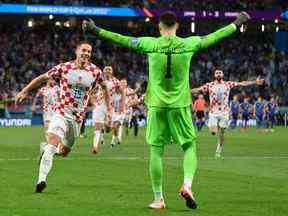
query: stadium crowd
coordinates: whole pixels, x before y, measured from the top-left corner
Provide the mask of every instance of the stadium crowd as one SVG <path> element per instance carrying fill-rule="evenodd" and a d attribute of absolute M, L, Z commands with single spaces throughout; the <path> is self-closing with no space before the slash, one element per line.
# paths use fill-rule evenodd
<path fill-rule="evenodd" d="M 288 94 L 285 90 L 288 85 L 288 56 L 283 53 L 277 52 L 274 49 L 273 33 L 262 33 L 257 32 L 257 34 L 250 33 L 240 37 L 236 36 L 231 39 L 227 39 L 225 44 L 221 44 L 196 56 L 191 67 L 191 84 L 193 87 L 198 86 L 212 79 L 212 73 L 215 67 L 220 68 L 225 72 L 226 79 L 238 81 L 248 79 L 252 79 L 259 75 L 265 78 L 266 82 L 265 88 L 259 89 L 251 88 L 244 92 L 247 94 L 254 93 L 256 98 L 259 93 L 266 97 L 273 93 L 280 97 L 279 105 L 288 105 Z M 73 57 L 76 44 L 81 38 L 82 34 L 77 28 L 61 29 L 51 31 L 37 28 L 33 29 L 21 26 L 16 26 L 12 28 L 2 24 L 0 28 L 0 99 L 4 97 L 14 97 L 16 93 L 20 89 L 30 80 L 36 76 L 48 70 L 54 65 L 68 60 Z M 143 56 L 98 40 L 90 40 L 94 42 L 94 62 L 102 68 L 106 65 L 111 65 L 114 67 L 116 74 L 119 78 L 128 77 L 129 84 L 133 86 L 136 81 L 147 81 L 147 67 L 146 60 Z M 123 33 L 144 36 L 142 32 L 151 29 L 151 23 L 143 23 L 143 26 L 129 24 L 130 21 L 123 21 L 123 25 L 127 28 L 118 29 L 115 26 L 115 31 L 119 31 Z M 205 31 L 199 30 L 200 34 L 206 34 L 218 28 L 214 24 L 208 28 L 204 27 Z M 183 23 L 181 34 L 186 36 L 190 34 L 188 24 Z"/>

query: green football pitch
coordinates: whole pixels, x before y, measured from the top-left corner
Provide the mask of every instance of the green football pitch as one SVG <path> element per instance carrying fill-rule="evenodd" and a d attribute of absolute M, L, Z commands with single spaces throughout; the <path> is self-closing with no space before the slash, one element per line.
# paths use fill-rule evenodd
<path fill-rule="evenodd" d="M 145 142 L 143 129 L 137 139 L 131 135 L 125 137 L 121 145 L 111 149 L 108 143 L 110 137 L 106 135 L 106 144 L 102 146 L 101 151 L 98 155 L 91 155 L 90 150 L 92 139 L 92 128 L 88 128 L 88 137 L 79 139 L 70 155 L 66 158 L 55 157 L 53 168 L 48 179 L 48 186 L 42 194 L 33 193 L 38 173 L 38 164 L 37 159 L 39 148 L 39 144 L 43 136 L 42 127 L 10 128 L 0 128 L 0 216 L 20 216 L 25 215 L 40 216 L 71 216 L 78 215 L 85 216 L 90 215 L 106 216 L 111 215 L 124 216 L 158 215 L 167 216 L 171 215 L 222 216 L 288 216 L 288 129 L 278 127 L 274 133 L 257 133 L 253 127 L 246 134 L 235 131 L 227 132 L 224 160 L 215 160 L 214 155 L 216 138 L 211 136 L 206 130 L 198 134 L 197 144 L 199 160 L 199 167 L 194 180 L 193 189 L 199 205 L 198 210 L 190 210 L 185 207 L 184 203 L 178 196 L 178 190 L 182 183 L 182 154 L 178 146 L 168 145 L 165 155 L 165 166 L 164 187 L 167 209 L 163 210 L 151 210 L 146 207 L 153 199 L 148 172 L 148 147 Z"/>

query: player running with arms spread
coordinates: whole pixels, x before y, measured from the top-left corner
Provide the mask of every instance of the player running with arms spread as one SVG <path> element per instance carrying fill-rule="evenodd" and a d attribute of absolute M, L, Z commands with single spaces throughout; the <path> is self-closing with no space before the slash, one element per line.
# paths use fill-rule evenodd
<path fill-rule="evenodd" d="M 184 170 L 184 181 L 179 193 L 186 201 L 186 206 L 193 209 L 197 207 L 195 199 L 191 191 L 192 181 L 197 167 L 196 148 L 196 134 L 192 123 L 191 110 L 191 96 L 189 84 L 189 76 L 190 62 L 194 54 L 217 43 L 226 37 L 231 35 L 244 23 L 249 19 L 249 15 L 245 13 L 241 13 L 233 23 L 213 33 L 203 37 L 195 36 L 185 38 L 177 37 L 176 32 L 179 25 L 175 14 L 171 12 L 165 12 L 160 15 L 159 29 L 161 36 L 156 38 L 154 37 L 130 37 L 108 31 L 98 27 L 92 20 L 88 21 L 83 21 L 82 27 L 87 33 L 92 34 L 101 39 L 105 39 L 117 44 L 148 55 L 149 69 L 149 78 L 145 101 L 148 108 L 148 117 L 146 137 L 147 142 L 150 146 L 150 158 L 149 167 L 154 195 L 154 200 L 149 206 L 150 208 L 157 209 L 165 208 L 165 204 L 162 189 L 163 170 L 162 163 L 162 158 L 165 146 L 170 143 L 172 137 L 175 143 L 182 147 L 184 154 L 183 168 Z"/>
<path fill-rule="evenodd" d="M 60 80 L 60 100 L 57 102 L 55 112 L 49 124 L 47 132 L 47 144 L 45 147 L 40 163 L 38 182 L 36 186 L 36 192 L 41 193 L 46 187 L 47 176 L 51 169 L 54 155 L 58 153 L 64 156 L 67 156 L 73 145 L 77 136 L 79 136 L 80 128 L 82 122 L 86 111 L 90 93 L 98 82 L 105 91 L 107 107 L 109 104 L 109 96 L 104 80 L 103 82 L 102 72 L 99 68 L 90 62 L 92 47 L 88 42 L 80 42 L 77 47 L 75 52 L 76 56 L 75 60 L 57 65 L 47 72 L 35 78 L 20 92 L 16 96 L 16 101 L 20 102 L 27 97 L 31 90 L 35 89 L 43 83 L 48 81 L 49 79 Z"/>
<path fill-rule="evenodd" d="M 107 88 L 109 93 L 110 99 L 111 110 L 109 111 L 106 103 L 105 102 L 105 96 L 101 87 L 97 90 L 96 94 L 95 94 L 91 97 L 91 101 L 93 105 L 93 115 L 92 113 L 93 122 L 95 126 L 94 133 L 93 144 L 91 152 L 94 154 L 97 154 L 99 150 L 100 143 L 103 139 L 103 130 L 106 120 L 110 128 L 112 126 L 111 124 L 114 107 L 114 98 L 116 94 L 116 90 L 121 88 L 120 87 L 120 81 L 114 77 L 113 72 L 113 68 L 110 66 L 105 66 L 103 70 L 104 77 Z M 114 140 L 115 138 L 116 137 L 112 138 Z M 107 114 L 110 113 L 110 115 Z"/>
<path fill-rule="evenodd" d="M 224 134 L 225 130 L 228 126 L 229 118 L 229 110 L 230 112 L 229 103 L 229 98 L 230 90 L 235 87 L 240 86 L 247 86 L 256 84 L 261 86 L 264 82 L 264 80 L 258 78 L 254 81 L 246 81 L 238 82 L 228 81 L 224 81 L 224 74 L 222 70 L 215 70 L 214 75 L 214 81 L 207 83 L 200 87 L 191 90 L 192 93 L 196 93 L 200 91 L 209 94 L 210 100 L 209 118 L 208 122 L 208 126 L 210 130 L 213 135 L 218 134 L 218 141 L 215 156 L 216 158 L 220 158 L 224 147 Z"/>
<path fill-rule="evenodd" d="M 49 79 L 47 82 L 46 86 L 45 86 L 40 89 L 39 90 L 34 98 L 32 106 L 32 111 L 34 112 L 36 108 L 37 99 L 40 97 L 43 97 L 43 118 L 44 128 L 45 138 L 46 136 L 46 132 L 48 128 L 48 126 L 55 111 L 56 105 L 59 99 L 60 88 L 59 87 L 53 79 Z M 44 143 L 43 141 L 40 145 L 40 156 L 41 156 L 44 150 L 44 148 L 47 143 L 46 142 L 46 137 Z"/>

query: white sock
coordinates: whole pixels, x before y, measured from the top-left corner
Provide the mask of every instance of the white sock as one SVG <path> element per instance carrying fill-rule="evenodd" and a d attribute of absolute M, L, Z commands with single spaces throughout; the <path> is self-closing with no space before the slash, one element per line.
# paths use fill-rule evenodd
<path fill-rule="evenodd" d="M 114 135 L 112 136 L 111 145 L 115 145 L 117 142 L 117 137 Z"/>
<path fill-rule="evenodd" d="M 122 137 L 123 129 L 123 125 L 121 124 L 118 131 L 118 139 L 121 144 L 122 141 Z"/>
<path fill-rule="evenodd" d="M 217 144 L 216 153 L 221 153 L 223 149 L 223 145 L 222 145 L 219 143 Z"/>
<path fill-rule="evenodd" d="M 56 154 L 61 154 L 61 149 L 60 144 L 58 144 Z"/>
<path fill-rule="evenodd" d="M 94 133 L 93 143 L 93 147 L 98 147 L 99 144 L 101 139 L 101 134 L 102 136 L 101 130 L 95 130 Z"/>
<path fill-rule="evenodd" d="M 52 167 L 53 161 L 53 157 L 54 155 L 57 151 L 57 147 L 55 145 L 47 144 L 44 149 L 44 152 L 42 156 L 40 164 L 39 173 L 38 183 L 42 181 L 46 182 L 46 179 L 48 174 Z"/>
<path fill-rule="evenodd" d="M 185 188 L 185 189 L 189 189 L 190 190 L 192 186 L 192 179 L 188 178 L 184 178 L 184 183 L 183 184 Z"/>

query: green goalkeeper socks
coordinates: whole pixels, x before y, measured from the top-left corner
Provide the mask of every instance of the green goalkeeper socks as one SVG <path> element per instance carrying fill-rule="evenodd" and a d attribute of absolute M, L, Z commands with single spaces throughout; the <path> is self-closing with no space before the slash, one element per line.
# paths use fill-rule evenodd
<path fill-rule="evenodd" d="M 192 181 L 196 171 L 197 167 L 197 163 L 196 148 L 196 144 L 194 141 L 194 143 L 189 146 L 189 147 L 184 150 L 184 158 L 183 162 L 184 176 L 184 183 L 185 185 L 187 181 L 189 185 L 187 185 L 190 189 L 191 187 Z"/>
<path fill-rule="evenodd" d="M 150 175 L 152 186 L 153 191 L 155 200 L 160 200 L 162 197 L 163 199 L 162 190 L 162 179 L 163 173 L 162 156 L 164 152 L 164 147 L 151 146 L 150 151 L 150 158 L 149 167 Z"/>
<path fill-rule="evenodd" d="M 150 151 L 150 159 L 149 166 L 150 176 L 152 184 L 152 188 L 154 193 L 154 196 L 155 200 L 159 200 L 163 198 L 162 191 L 162 185 L 163 171 L 162 158 L 164 151 L 164 147 L 151 146 Z M 184 184 L 189 188 L 191 188 L 192 181 L 197 167 L 196 146 L 195 142 L 187 148 L 185 148 L 184 153 L 183 167 L 184 171 Z"/>

